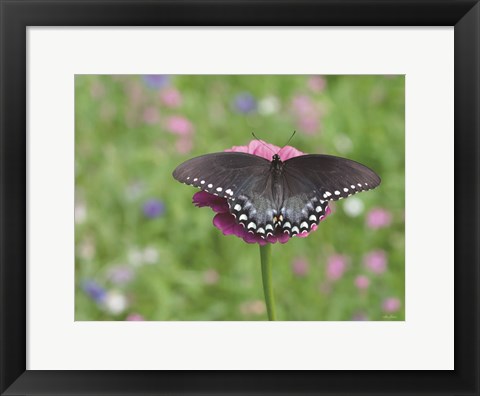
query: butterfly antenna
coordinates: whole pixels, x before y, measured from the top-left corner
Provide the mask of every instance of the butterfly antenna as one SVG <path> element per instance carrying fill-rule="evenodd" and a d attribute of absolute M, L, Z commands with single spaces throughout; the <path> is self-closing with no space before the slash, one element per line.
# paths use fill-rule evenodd
<path fill-rule="evenodd" d="M 296 130 L 294 130 L 293 134 L 291 136 L 288 140 L 287 142 L 283 147 L 287 146 L 288 144 L 292 139 L 296 133 Z"/>
<path fill-rule="evenodd" d="M 277 154 L 269 147 L 261 140 L 253 133 L 255 132 L 252 132 L 252 136 L 263 145 L 274 154 Z"/>

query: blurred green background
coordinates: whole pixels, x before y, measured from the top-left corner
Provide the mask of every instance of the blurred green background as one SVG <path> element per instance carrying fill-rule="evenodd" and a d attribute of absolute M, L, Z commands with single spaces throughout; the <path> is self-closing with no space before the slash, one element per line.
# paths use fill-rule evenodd
<path fill-rule="evenodd" d="M 75 79 L 75 244 L 75 319 L 81 320 L 266 320 L 261 277 L 258 245 L 248 244 L 234 236 L 225 236 L 212 225 L 213 211 L 209 208 L 195 208 L 191 202 L 196 189 L 176 182 L 170 174 L 177 165 L 195 156 L 249 143 L 252 131 L 270 143 L 283 146 L 295 129 L 297 133 L 289 144 L 306 153 L 323 153 L 347 157 L 373 168 L 383 179 L 380 188 L 331 204 L 333 212 L 308 238 L 293 238 L 286 244 L 273 245 L 273 277 L 278 320 L 405 320 L 404 291 L 404 76 L 177 76 L 151 75 L 139 76 L 77 75 Z"/>

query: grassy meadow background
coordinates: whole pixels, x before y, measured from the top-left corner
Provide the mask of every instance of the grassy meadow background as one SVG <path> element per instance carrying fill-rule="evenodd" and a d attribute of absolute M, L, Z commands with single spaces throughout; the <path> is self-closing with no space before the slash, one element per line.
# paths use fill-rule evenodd
<path fill-rule="evenodd" d="M 225 236 L 212 225 L 213 213 L 210 208 L 196 208 L 191 202 L 196 189 L 176 182 L 170 174 L 177 165 L 195 156 L 249 143 L 252 131 L 268 142 L 282 147 L 295 129 L 297 134 L 289 144 L 306 153 L 323 153 L 347 157 L 371 167 L 382 177 L 382 185 L 375 190 L 359 194 L 331 205 L 333 213 L 308 238 L 292 238 L 286 245 L 275 244 L 272 250 L 274 287 L 278 320 L 405 320 L 404 281 L 404 76 L 398 76 L 90 76 L 78 75 L 75 79 L 75 319 L 83 320 L 266 320 L 261 277 L 258 245 L 248 244 L 234 236 Z"/>

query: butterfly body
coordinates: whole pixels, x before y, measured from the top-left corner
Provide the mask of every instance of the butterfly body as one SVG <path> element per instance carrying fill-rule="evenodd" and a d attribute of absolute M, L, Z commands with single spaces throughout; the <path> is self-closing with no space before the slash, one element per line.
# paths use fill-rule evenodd
<path fill-rule="evenodd" d="M 380 179 L 376 173 L 362 164 L 343 158 L 325 155 L 303 155 L 282 161 L 279 155 L 275 154 L 270 161 L 258 156 L 237 152 L 222 152 L 205 155 L 191 159 L 178 166 L 173 173 L 174 178 L 183 183 L 197 187 L 207 192 L 227 199 L 230 212 L 240 224 L 250 232 L 265 237 L 280 232 L 286 233 L 292 236 L 310 231 L 326 214 L 329 201 L 345 198 L 358 192 L 374 188 L 380 184 Z"/>

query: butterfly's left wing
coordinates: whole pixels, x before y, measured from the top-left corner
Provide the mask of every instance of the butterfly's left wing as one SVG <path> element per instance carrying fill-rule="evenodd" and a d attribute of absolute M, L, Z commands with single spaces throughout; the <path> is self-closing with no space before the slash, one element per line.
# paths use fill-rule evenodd
<path fill-rule="evenodd" d="M 328 201 L 342 199 L 362 191 L 373 189 L 380 184 L 380 178 L 373 170 L 355 161 L 335 156 L 311 154 L 292 158 L 284 162 L 283 173 L 283 184 L 284 198 L 282 208 L 283 221 L 282 226 L 283 230 L 293 235 L 303 232 L 308 232 L 313 225 L 318 223 L 325 214 L 328 205 Z"/>

